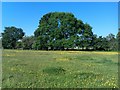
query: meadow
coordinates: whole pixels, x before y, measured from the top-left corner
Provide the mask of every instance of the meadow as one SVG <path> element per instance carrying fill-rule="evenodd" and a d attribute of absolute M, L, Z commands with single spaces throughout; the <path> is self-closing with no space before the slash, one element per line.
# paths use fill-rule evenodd
<path fill-rule="evenodd" d="M 116 52 L 108 52 L 82 51 L 44 51 L 26 50 L 3 50 L 2 55 L 2 67 L 3 71 L 2 76 L 2 87 L 5 88 L 116 88 L 118 87 L 117 82 L 118 84 L 118 53 Z"/>

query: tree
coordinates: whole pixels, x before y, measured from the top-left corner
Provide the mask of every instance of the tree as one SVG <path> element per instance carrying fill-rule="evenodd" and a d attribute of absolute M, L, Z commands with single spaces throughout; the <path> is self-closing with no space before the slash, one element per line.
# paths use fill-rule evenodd
<path fill-rule="evenodd" d="M 117 39 L 115 38 L 115 34 L 114 36 L 111 32 L 107 37 L 106 35 L 106 38 L 108 41 L 109 50 L 117 50 Z"/>
<path fill-rule="evenodd" d="M 91 26 L 88 24 L 84 24 L 81 20 L 77 20 L 72 13 L 58 12 L 51 12 L 49 13 L 44 15 L 39 22 L 39 25 L 37 29 L 34 33 L 35 35 L 36 41 L 34 45 L 37 49 L 43 49 L 47 50 L 48 48 L 53 49 L 64 50 L 62 49 L 68 48 L 66 49 L 70 48 L 74 49 L 76 47 L 81 47 L 81 44 L 83 44 L 83 46 L 88 48 L 89 47 L 92 40 L 92 35 L 93 35 Z M 82 43 L 83 42 L 85 43 Z"/>
<path fill-rule="evenodd" d="M 16 43 L 16 47 L 14 48 L 19 49 L 23 49 L 23 45 L 22 40 L 18 40 Z"/>
<path fill-rule="evenodd" d="M 98 35 L 94 34 L 93 34 L 92 39 L 91 43 L 92 41 L 91 45 L 92 47 L 91 48 L 92 50 L 96 50 L 98 45 L 97 46 L 98 40 L 97 36 Z"/>
<path fill-rule="evenodd" d="M 81 41 L 82 47 L 86 49 L 87 51 L 91 46 L 92 48 L 92 42 L 93 44 L 92 40 L 93 42 L 93 35 L 92 28 L 89 24 L 85 23 L 87 24 L 84 24 L 84 30 L 81 36 L 82 36 L 82 40 Z"/>
<path fill-rule="evenodd" d="M 116 34 L 116 38 L 118 39 L 119 42 L 120 40 L 120 29 L 119 27 L 117 35 Z"/>
<path fill-rule="evenodd" d="M 11 27 L 5 27 L 5 29 L 3 33 L 2 34 L 2 44 L 3 48 L 8 49 L 15 49 L 16 45 L 16 42 L 21 39 L 23 38 L 24 34 L 25 34 L 21 28 L 17 28 L 13 26 Z"/>
<path fill-rule="evenodd" d="M 118 43 L 117 44 L 118 51 L 120 51 L 120 29 L 119 27 L 118 32 L 116 36 L 116 38 Z"/>
<path fill-rule="evenodd" d="M 2 35 L 0 33 L 0 48 L 2 48 Z"/>
<path fill-rule="evenodd" d="M 23 49 L 32 49 L 33 48 L 33 44 L 35 41 L 34 36 L 25 36 L 24 38 L 23 36 L 22 43 Z"/>
<path fill-rule="evenodd" d="M 105 38 L 107 37 L 103 37 L 102 39 L 102 43 L 101 50 L 107 51 L 110 50 L 109 41 Z"/>
<path fill-rule="evenodd" d="M 96 36 L 93 37 L 95 37 L 94 40 L 94 50 L 108 50 L 108 42 L 105 37 L 99 36 L 97 39 Z"/>

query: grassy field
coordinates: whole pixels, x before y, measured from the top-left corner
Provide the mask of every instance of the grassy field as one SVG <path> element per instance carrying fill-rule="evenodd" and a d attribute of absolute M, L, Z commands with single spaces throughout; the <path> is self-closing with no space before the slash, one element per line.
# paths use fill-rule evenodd
<path fill-rule="evenodd" d="M 3 64 L 2 68 L 3 70 L 2 83 L 2 87 L 5 88 L 54 88 L 115 88 L 119 86 L 117 86 L 118 76 L 118 56 L 117 52 L 95 52 L 75 51 L 40 51 L 22 50 L 3 50 L 2 60 Z"/>

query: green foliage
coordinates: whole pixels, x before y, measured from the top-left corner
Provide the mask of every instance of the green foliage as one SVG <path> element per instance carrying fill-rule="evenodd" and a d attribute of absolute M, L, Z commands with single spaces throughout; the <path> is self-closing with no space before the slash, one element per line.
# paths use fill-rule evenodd
<path fill-rule="evenodd" d="M 116 37 L 117 39 L 118 44 L 116 45 L 118 45 L 118 49 L 120 52 L 120 27 L 119 29 Z"/>
<path fill-rule="evenodd" d="M 1 46 L 0 44 L 1 49 L 2 47 L 6 49 L 26 49 L 43 50 L 84 50 L 88 51 L 90 50 L 109 51 L 115 51 L 120 50 L 120 28 L 117 35 L 116 36 L 111 33 L 107 36 L 105 37 L 95 35 L 92 31 L 92 27 L 87 23 L 83 23 L 83 21 L 82 20 L 78 20 L 72 13 L 64 12 L 51 12 L 46 14 L 40 19 L 38 27 L 35 31 L 34 34 L 34 36 L 27 36 L 23 37 L 25 33 L 23 31 L 21 28 L 11 27 L 5 27 L 4 33 L 2 33 L 2 39 L 0 36 L 0 41 L 2 41 Z"/>
<path fill-rule="evenodd" d="M 24 49 L 32 49 L 33 48 L 33 44 L 35 41 L 35 40 L 34 36 L 25 36 L 24 38 L 23 36 L 22 42 L 23 46 L 21 47 Z"/>
<path fill-rule="evenodd" d="M 16 42 L 16 48 L 19 49 L 23 49 L 23 43 L 21 41 L 17 41 L 19 42 Z"/>
<path fill-rule="evenodd" d="M 120 41 L 117 39 L 119 34 L 118 33 L 117 38 L 114 37 L 116 36 L 111 33 L 107 36 L 105 37 L 99 36 L 98 38 L 96 34 L 95 36 L 92 31 L 92 27 L 89 24 L 85 23 L 84 25 L 83 21 L 76 19 L 72 13 L 58 12 L 51 12 L 44 15 L 39 22 L 39 26 L 38 27 L 34 33 L 35 35 L 36 41 L 34 45 L 35 48 L 33 49 L 49 50 L 49 49 L 53 50 L 57 50 L 72 49 L 72 50 L 76 48 L 82 50 L 101 50 L 108 51 L 112 50 L 113 51 L 117 51 L 118 46 L 117 41 Z"/>
<path fill-rule="evenodd" d="M 115 34 L 114 36 L 111 32 L 106 38 L 107 39 L 109 43 L 108 42 L 109 50 L 116 51 L 118 50 L 118 41 L 116 37 L 115 39 Z M 119 32 L 118 31 L 118 33 L 119 33 Z"/>
<path fill-rule="evenodd" d="M 39 44 L 35 44 L 40 46 L 40 49 L 45 49 L 45 50 L 49 48 L 54 49 L 62 50 L 66 48 L 70 48 L 74 49 L 76 47 L 81 47 L 81 45 L 82 44 L 83 44 L 82 46 L 87 47 L 89 47 L 92 42 L 92 38 L 93 34 L 92 31 L 92 27 L 88 24 L 84 24 L 81 20 L 77 20 L 72 13 L 56 12 L 50 12 L 52 13 L 45 14 L 41 19 L 39 22 L 39 25 L 36 31 L 34 32 L 35 36 L 37 39 L 36 43 L 38 43 Z M 79 41 L 80 43 L 77 42 Z"/>
<path fill-rule="evenodd" d="M 12 26 L 13 27 L 5 27 L 4 33 L 2 33 L 2 44 L 3 48 L 10 49 L 14 49 L 16 46 L 16 42 L 21 39 L 23 38 L 24 34 L 23 30 L 21 28 L 17 28 Z"/>

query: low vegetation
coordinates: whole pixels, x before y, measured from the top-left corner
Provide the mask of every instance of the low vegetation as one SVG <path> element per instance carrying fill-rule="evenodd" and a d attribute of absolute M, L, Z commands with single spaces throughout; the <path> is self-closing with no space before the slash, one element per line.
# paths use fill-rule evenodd
<path fill-rule="evenodd" d="M 74 51 L 46 51 L 26 50 L 3 50 L 3 66 L 2 87 L 5 88 L 116 88 L 118 87 L 117 83 L 118 79 L 118 57 L 117 52 L 102 52 Z"/>

